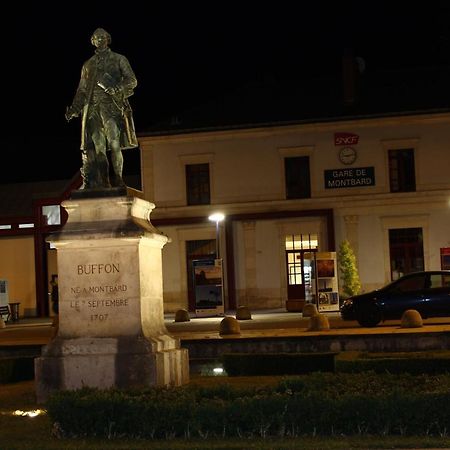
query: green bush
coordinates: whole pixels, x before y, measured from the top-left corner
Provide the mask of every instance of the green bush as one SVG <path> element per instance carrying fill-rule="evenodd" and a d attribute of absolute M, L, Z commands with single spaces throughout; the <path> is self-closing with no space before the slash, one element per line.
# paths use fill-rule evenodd
<path fill-rule="evenodd" d="M 450 414 L 450 375 L 424 376 L 378 374 L 372 373 L 361 374 L 341 374 L 321 373 L 284 379 L 276 385 L 257 389 L 235 389 L 230 386 L 207 388 L 188 387 L 174 388 L 158 388 L 129 392 L 114 390 L 102 391 L 94 389 L 60 392 L 51 397 L 46 407 L 53 421 L 58 423 L 66 436 L 94 436 L 112 438 L 117 437 L 159 439 L 184 438 L 299 436 L 304 435 L 352 435 L 361 434 L 384 435 L 446 435 L 448 431 L 448 418 Z"/>
<path fill-rule="evenodd" d="M 352 247 L 348 240 L 343 240 L 340 245 L 338 255 L 338 261 L 341 278 L 341 285 L 343 297 L 349 297 L 358 294 L 361 289 L 361 285 L 358 272 L 356 258 Z"/>

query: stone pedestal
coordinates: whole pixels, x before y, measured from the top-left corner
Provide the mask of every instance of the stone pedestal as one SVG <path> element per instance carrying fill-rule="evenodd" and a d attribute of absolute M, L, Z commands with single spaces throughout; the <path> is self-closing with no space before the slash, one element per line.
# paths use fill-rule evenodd
<path fill-rule="evenodd" d="M 61 232 L 48 239 L 57 249 L 59 288 L 59 329 L 57 335 L 42 351 L 42 356 L 35 361 L 36 388 L 38 402 L 44 402 L 53 390 L 72 390 L 87 386 L 105 389 L 112 387 L 126 388 L 156 385 L 181 385 L 189 380 L 188 350 L 179 348 L 179 341 L 168 334 L 164 323 L 162 285 L 162 270 L 161 251 L 168 239 L 151 225 L 150 214 L 155 205 L 137 198 L 121 197 L 103 198 L 70 200 L 62 203 L 69 215 L 68 221 Z"/>

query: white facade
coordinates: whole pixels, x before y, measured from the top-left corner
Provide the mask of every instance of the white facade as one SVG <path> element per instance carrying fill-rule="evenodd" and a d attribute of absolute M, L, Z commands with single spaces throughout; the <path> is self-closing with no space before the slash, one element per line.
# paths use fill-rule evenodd
<path fill-rule="evenodd" d="M 172 239 L 163 252 L 164 301 L 166 312 L 188 307 L 188 279 L 186 242 L 196 240 L 215 240 L 216 234 L 215 225 L 206 219 L 212 212 L 221 211 L 227 216 L 227 222 L 220 230 L 221 251 L 225 268 L 225 308 L 245 304 L 255 309 L 284 307 L 288 296 L 285 242 L 286 235 L 317 234 L 319 241 L 318 251 L 336 251 L 344 238 L 350 241 L 356 254 L 363 291 L 379 287 L 392 279 L 392 257 L 390 253 L 389 230 L 407 228 L 422 229 L 424 270 L 440 269 L 440 249 L 450 247 L 450 114 L 443 113 L 255 128 L 249 129 L 185 133 L 175 135 L 141 136 L 143 198 L 156 204 L 151 220 Z M 413 150 L 415 170 L 415 191 L 391 193 L 388 151 L 401 149 Z M 311 197 L 286 200 L 285 157 L 309 156 Z M 209 164 L 210 204 L 187 206 L 186 165 Z M 350 171 L 354 172 L 330 172 L 331 184 L 342 175 L 343 179 L 356 178 L 356 170 L 370 170 L 373 185 L 356 185 L 352 187 L 326 187 L 325 171 Z M 358 136 L 358 142 L 347 145 L 356 151 L 356 161 L 345 164 L 339 159 L 339 152 L 346 145 L 336 145 L 335 133 L 351 133 Z"/>

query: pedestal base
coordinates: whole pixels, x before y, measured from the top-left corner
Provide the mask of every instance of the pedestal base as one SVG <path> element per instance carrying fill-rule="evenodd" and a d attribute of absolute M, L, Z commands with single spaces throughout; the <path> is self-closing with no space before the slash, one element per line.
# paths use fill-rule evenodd
<path fill-rule="evenodd" d="M 153 386 L 178 386 L 189 382 L 189 371 L 188 350 L 178 348 L 178 341 L 168 335 L 162 335 L 155 339 L 122 337 L 114 338 L 82 338 L 70 339 L 56 338 L 48 345 L 43 348 L 41 357 L 35 360 L 36 394 L 38 403 L 44 403 L 52 392 L 62 390 L 73 390 L 85 387 L 93 387 L 101 389 L 115 388 L 139 388 Z"/>
<path fill-rule="evenodd" d="M 35 375 L 38 402 L 44 402 L 54 390 L 75 390 L 84 386 L 106 389 L 114 387 L 123 389 L 156 386 L 174 386 L 187 383 L 189 379 L 188 351 L 180 348 L 179 341 L 168 334 L 164 321 L 162 266 L 162 249 L 169 239 L 150 224 L 150 215 L 155 204 L 136 198 L 109 196 L 115 189 L 107 189 L 104 198 L 90 198 L 91 193 L 85 190 L 74 196 L 79 198 L 62 202 L 70 217 L 61 232 L 51 236 L 49 240 L 57 250 L 59 289 L 59 324 L 57 336 L 42 351 L 42 356 L 35 361 Z"/>

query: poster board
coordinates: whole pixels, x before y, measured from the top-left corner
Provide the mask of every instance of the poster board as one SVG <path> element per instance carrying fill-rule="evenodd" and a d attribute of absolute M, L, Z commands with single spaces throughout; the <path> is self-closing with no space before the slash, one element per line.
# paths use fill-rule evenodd
<path fill-rule="evenodd" d="M 193 283 L 195 295 L 195 309 L 197 317 L 215 316 L 224 314 L 223 292 L 223 274 L 222 259 L 212 259 L 208 260 L 193 260 Z"/>
<path fill-rule="evenodd" d="M 0 279 L 0 306 L 8 306 L 9 302 L 8 281 L 9 280 L 4 279 Z M 2 314 L 1 316 L 5 321 L 7 317 L 7 314 Z"/>
<path fill-rule="evenodd" d="M 319 312 L 339 312 L 338 274 L 336 252 L 319 252 L 316 256 L 316 297 L 317 307 Z"/>
<path fill-rule="evenodd" d="M 440 248 L 441 264 L 441 270 L 450 270 L 450 247 L 443 247 L 445 248 Z"/>

